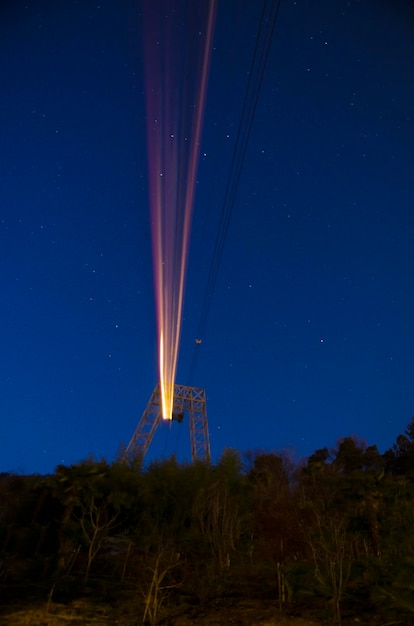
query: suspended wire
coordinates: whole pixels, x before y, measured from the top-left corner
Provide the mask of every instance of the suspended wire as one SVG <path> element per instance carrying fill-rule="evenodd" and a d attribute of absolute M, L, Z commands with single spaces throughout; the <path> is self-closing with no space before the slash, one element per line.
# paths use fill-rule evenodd
<path fill-rule="evenodd" d="M 263 6 L 254 49 L 245 95 L 228 177 L 210 266 L 196 337 L 196 343 L 193 352 L 188 379 L 190 386 L 195 371 L 208 316 L 216 284 L 228 231 L 240 180 L 243 165 L 248 145 L 268 58 L 280 8 L 281 0 L 265 0 Z"/>

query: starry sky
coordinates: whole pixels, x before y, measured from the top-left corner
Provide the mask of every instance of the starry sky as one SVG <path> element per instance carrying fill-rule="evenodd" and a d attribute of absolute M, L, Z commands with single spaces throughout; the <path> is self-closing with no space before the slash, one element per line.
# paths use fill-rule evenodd
<path fill-rule="evenodd" d="M 246 450 L 290 450 L 298 459 L 353 433 L 384 452 L 414 415 L 414 176 L 414 3 L 410 0 L 282 0 L 275 31 L 201 345 L 195 343 L 262 4 L 245 0 L 219 0 L 195 199 L 177 382 L 186 385 L 196 349 L 191 385 L 206 389 L 212 457 L 216 460 L 226 446 Z M 101 0 L 10 0 L 0 4 L 0 137 L 0 413 L 0 471 L 47 473 L 90 456 L 114 461 L 121 443 L 128 443 L 157 382 L 156 326 L 152 270 L 141 2 Z M 160 426 L 147 456 L 151 459 L 175 454 L 184 461 L 190 458 L 188 423 Z"/>

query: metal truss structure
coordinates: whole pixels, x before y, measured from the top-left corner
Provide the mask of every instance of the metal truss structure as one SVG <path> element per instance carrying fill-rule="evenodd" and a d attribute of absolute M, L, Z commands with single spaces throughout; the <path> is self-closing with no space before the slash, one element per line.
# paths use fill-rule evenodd
<path fill-rule="evenodd" d="M 210 463 L 211 459 L 209 437 L 205 390 L 198 388 L 175 384 L 174 391 L 172 421 L 182 422 L 187 412 L 189 420 L 192 462 L 200 460 Z M 145 457 L 162 417 L 160 387 L 158 383 L 153 393 L 123 456 L 127 459 L 139 454 Z"/>

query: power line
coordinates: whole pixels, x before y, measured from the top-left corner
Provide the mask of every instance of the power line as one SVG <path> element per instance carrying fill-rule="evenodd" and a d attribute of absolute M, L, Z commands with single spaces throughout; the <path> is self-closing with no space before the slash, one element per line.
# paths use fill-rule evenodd
<path fill-rule="evenodd" d="M 193 352 L 189 375 L 190 385 L 194 374 L 208 317 L 220 267 L 224 248 L 241 176 L 242 169 L 246 153 L 266 67 L 279 12 L 281 0 L 264 0 L 260 21 L 256 37 L 252 60 L 239 124 L 223 201 L 205 292 L 196 336 L 197 340 Z"/>

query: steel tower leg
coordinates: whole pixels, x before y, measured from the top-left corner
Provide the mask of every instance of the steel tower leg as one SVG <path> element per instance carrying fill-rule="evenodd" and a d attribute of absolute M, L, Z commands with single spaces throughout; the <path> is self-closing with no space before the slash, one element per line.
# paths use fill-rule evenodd
<path fill-rule="evenodd" d="M 126 459 L 130 458 L 139 453 L 144 458 L 152 441 L 162 416 L 161 411 L 161 407 L 159 385 L 157 385 L 151 397 L 131 439 L 127 447 L 123 456 Z"/>

